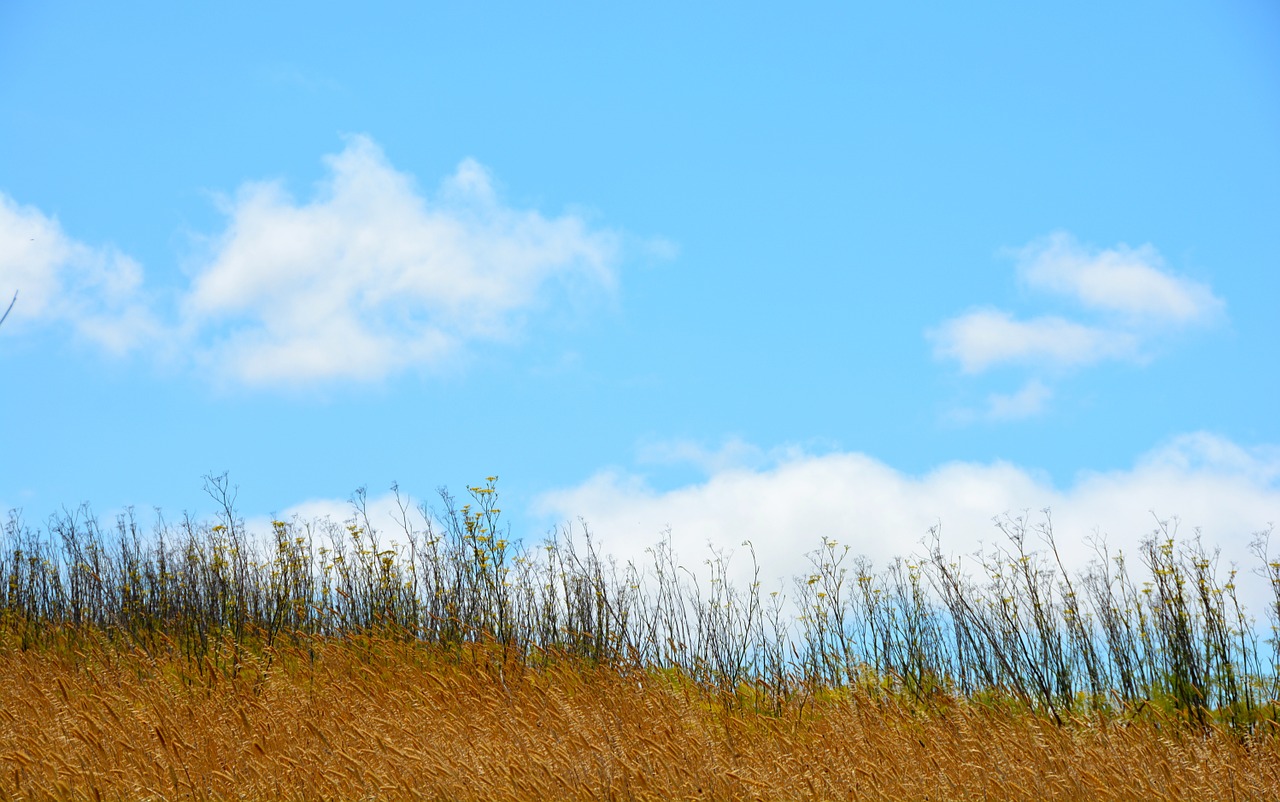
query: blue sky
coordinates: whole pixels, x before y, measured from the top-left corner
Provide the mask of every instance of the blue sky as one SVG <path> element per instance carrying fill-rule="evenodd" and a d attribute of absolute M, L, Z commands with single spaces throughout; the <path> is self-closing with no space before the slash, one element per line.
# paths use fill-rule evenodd
<path fill-rule="evenodd" d="M 528 539 L 579 515 L 622 554 L 670 529 L 685 549 L 752 539 L 779 575 L 827 535 L 880 559 L 907 551 L 937 521 L 958 551 L 991 534 L 994 514 L 1052 506 L 1060 536 L 1080 546 L 1093 530 L 1130 543 L 1170 515 L 1242 556 L 1252 533 L 1280 519 L 1280 377 L 1280 11 L 1270 2 L 857 5 L 525 4 L 41 3 L 17 1 L 0 7 L 0 295 L 19 297 L 0 335 L 0 504 L 37 523 L 64 506 L 212 513 L 200 477 L 229 470 L 245 516 L 335 513 L 359 485 L 379 504 L 393 480 L 420 499 L 496 474 L 512 524 Z"/>

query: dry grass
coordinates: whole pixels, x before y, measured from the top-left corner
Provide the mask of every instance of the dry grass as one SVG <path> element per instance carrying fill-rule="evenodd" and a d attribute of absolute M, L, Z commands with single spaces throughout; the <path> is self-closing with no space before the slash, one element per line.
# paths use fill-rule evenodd
<path fill-rule="evenodd" d="M 197 670 L 184 657 L 94 643 L 30 650 L 0 645 L 0 799 L 417 799 L 450 800 L 609 799 L 1045 799 L 1154 800 L 1275 799 L 1280 797 L 1280 736 L 1247 736 L 1159 721 L 1073 721 L 1062 727 L 1019 708 L 940 699 L 925 709 L 854 690 L 795 696 L 780 716 L 755 711 L 751 699 L 724 700 L 673 673 L 637 673 L 554 660 L 542 671 L 498 664 L 480 656 L 367 639 L 347 639 L 318 646 L 237 654 L 228 646 Z"/>
<path fill-rule="evenodd" d="M 730 583 L 727 558 L 715 551 L 701 576 L 685 570 L 666 539 L 649 551 L 653 564 L 620 566 L 598 552 L 588 532 L 555 534 L 535 548 L 520 543 L 500 522 L 493 476 L 460 507 L 444 492 L 439 524 L 403 525 L 404 546 L 387 544 L 370 524 L 360 492 L 347 524 L 274 521 L 265 552 L 243 526 L 225 477 L 210 478 L 210 494 L 222 509 L 218 524 L 159 521 L 149 538 L 128 513 L 105 532 L 86 509 L 51 518 L 47 530 L 31 530 L 14 511 L 0 530 L 0 799 L 341 799 L 519 800 L 532 799 L 1111 799 L 1280 800 L 1280 565 L 1262 532 L 1254 547 L 1277 602 L 1268 612 L 1271 637 L 1236 600 L 1234 567 L 1220 576 L 1214 552 L 1162 529 L 1142 544 L 1137 575 L 1117 552 L 1076 573 L 1060 563 L 1049 519 L 1039 528 L 1018 517 L 1001 523 L 1009 542 L 969 565 L 933 548 L 919 559 L 897 560 L 879 572 L 829 539 L 809 555 L 812 572 L 795 578 L 789 595 Z"/>

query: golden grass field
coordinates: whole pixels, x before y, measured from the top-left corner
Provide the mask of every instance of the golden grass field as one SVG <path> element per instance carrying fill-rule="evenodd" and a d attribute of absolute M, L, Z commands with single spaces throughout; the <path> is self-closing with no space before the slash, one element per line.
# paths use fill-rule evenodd
<path fill-rule="evenodd" d="M 858 691 L 795 696 L 780 710 L 759 710 L 751 697 L 722 698 L 673 673 L 629 672 L 565 660 L 529 669 L 481 655 L 356 637 L 305 648 L 243 652 L 229 646 L 204 658 L 201 671 L 183 656 L 93 642 L 24 650 L 11 643 L 0 647 L 0 799 L 509 800 L 742 800 L 972 800 L 995 799 L 1208 800 L 1280 799 L 1280 736 L 1272 732 L 1243 737 L 1217 728 L 1202 730 L 1161 718 L 1075 720 L 1063 726 L 1015 706 L 939 699 L 925 708 Z"/>

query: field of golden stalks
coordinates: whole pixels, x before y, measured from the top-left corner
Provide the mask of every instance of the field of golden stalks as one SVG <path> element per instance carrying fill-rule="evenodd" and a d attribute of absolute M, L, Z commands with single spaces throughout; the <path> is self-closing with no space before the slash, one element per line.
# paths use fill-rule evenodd
<path fill-rule="evenodd" d="M 534 669 L 477 651 L 450 651 L 372 638 L 349 638 L 300 647 L 243 652 L 230 643 L 196 666 L 178 654 L 89 640 L 24 651 L 11 641 L 0 650 L 0 799 L 511 800 L 555 799 L 964 800 L 996 799 L 1209 800 L 1280 798 L 1280 737 L 1271 732 L 1247 735 L 1151 717 L 1122 721 L 1099 716 L 1059 724 L 1015 706 L 940 698 L 925 706 L 857 690 L 796 695 L 782 708 L 763 709 L 747 694 L 726 698 L 673 672 L 627 671 L 565 659 Z"/>
<path fill-rule="evenodd" d="M 87 509 L 66 512 L 33 530 L 14 512 L 0 529 L 0 800 L 598 800 L 1278 800 L 1280 793 L 1280 562 L 1261 535 L 1254 548 L 1275 601 L 1261 622 L 1236 597 L 1236 566 L 1220 572 L 1213 549 L 1160 531 L 1144 542 L 1136 561 L 1101 550 L 1096 564 L 1074 571 L 1058 561 L 1052 527 L 1011 518 L 1001 523 L 1009 543 L 967 562 L 932 549 L 877 569 L 828 538 L 809 556 L 811 570 L 778 593 L 735 584 L 718 552 L 695 575 L 664 541 L 649 550 L 651 565 L 619 564 L 598 551 L 588 532 L 559 532 L 534 545 L 515 539 L 502 521 L 492 476 L 460 506 L 442 490 L 443 511 L 389 541 L 371 525 L 360 494 L 349 522 L 272 521 L 268 539 L 245 528 L 224 475 L 210 479 L 210 494 L 223 510 L 216 522 L 157 523 L 149 534 L 128 512 L 104 529 Z"/>

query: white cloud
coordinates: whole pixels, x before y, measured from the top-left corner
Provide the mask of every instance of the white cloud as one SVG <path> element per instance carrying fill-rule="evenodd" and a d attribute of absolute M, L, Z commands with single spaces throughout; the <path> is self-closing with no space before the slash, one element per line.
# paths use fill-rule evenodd
<path fill-rule="evenodd" d="M 642 443 L 638 449 L 637 461 L 643 464 L 664 465 L 681 464 L 694 466 L 708 473 L 716 472 L 737 467 L 752 467 L 762 463 L 767 455 L 759 448 L 737 437 L 728 438 L 718 449 L 711 449 L 699 442 L 685 439 L 661 440 Z"/>
<path fill-rule="evenodd" d="M 1143 362 L 1155 355 L 1159 341 L 1179 327 L 1209 322 L 1220 316 L 1226 305 L 1206 285 L 1169 274 L 1158 252 L 1150 245 L 1093 250 L 1080 244 L 1069 233 L 1057 232 L 1013 252 L 1020 281 L 1029 288 L 1065 296 L 1081 308 L 1082 316 L 1040 315 L 1022 319 L 1003 309 L 984 308 L 957 315 L 926 331 L 936 358 L 955 362 L 964 374 L 977 375 L 1000 366 L 1017 365 L 1030 373 L 1029 381 L 1017 395 L 990 395 L 986 412 L 964 411 L 953 415 L 958 420 L 1025 418 L 1042 410 L 1052 391 L 1045 378 L 1066 369 L 1080 369 L 1106 361 Z"/>
<path fill-rule="evenodd" d="M 1011 394 L 993 394 L 988 397 L 987 418 L 994 420 L 1012 420 L 1023 419 L 1041 414 L 1052 395 L 1052 390 L 1039 380 L 1033 379 L 1024 384 L 1019 390 Z"/>
<path fill-rule="evenodd" d="M 279 520 L 291 525 L 299 537 L 309 531 L 313 548 L 331 548 L 335 535 L 350 547 L 347 525 L 353 523 L 360 526 L 366 536 L 371 528 L 380 550 L 395 550 L 406 558 L 410 549 L 410 533 L 421 544 L 428 526 L 436 533 L 443 533 L 447 527 L 440 521 L 444 513 L 442 500 L 434 494 L 424 499 L 415 497 L 402 488 L 398 497 L 394 491 L 365 496 L 363 504 L 364 514 L 356 507 L 354 496 L 345 498 L 310 498 L 281 509 L 271 510 L 270 514 L 254 513 L 244 517 L 242 530 L 250 547 L 260 556 L 273 553 L 276 546 L 273 522 Z M 525 542 L 532 547 L 537 545 L 538 537 L 532 537 Z M 465 493 L 459 504 L 475 502 Z"/>
<path fill-rule="evenodd" d="M 1131 468 L 1079 473 L 1067 487 L 1059 487 L 1038 471 L 1006 462 L 950 462 L 921 475 L 906 474 L 868 455 L 852 452 L 813 454 L 793 447 L 765 450 L 736 441 L 732 449 L 750 453 L 752 465 L 726 463 L 709 471 L 705 480 L 665 491 L 654 490 L 642 475 L 618 470 L 601 471 L 578 485 L 544 492 L 532 505 L 533 529 L 513 533 L 534 547 L 549 527 L 583 519 L 607 555 L 645 567 L 648 549 L 668 531 L 680 561 L 696 574 L 713 547 L 734 555 L 729 576 L 739 584 L 751 581 L 744 539 L 753 543 L 766 589 L 789 588 L 791 577 L 808 573 L 807 555 L 829 537 L 882 567 L 896 556 L 922 555 L 930 528 L 939 525 L 944 553 L 966 556 L 995 544 L 1008 545 L 992 519 L 1003 514 L 1026 515 L 1032 524 L 1043 521 L 1040 509 L 1050 508 L 1060 554 L 1068 568 L 1082 568 L 1097 557 L 1090 539 L 1102 535 L 1112 554 L 1122 548 L 1135 571 L 1142 573 L 1137 546 L 1164 520 L 1185 540 L 1201 529 L 1206 548 L 1222 548 L 1221 570 L 1239 563 L 1241 598 L 1255 615 L 1262 616 L 1269 589 L 1251 571 L 1257 564 L 1249 549 L 1254 534 L 1280 521 L 1280 447 L 1247 448 L 1214 434 L 1199 432 L 1175 437 L 1138 458 Z M 353 516 L 351 502 L 343 499 L 310 499 L 279 512 L 284 520 L 345 522 Z M 384 546 L 406 543 L 393 494 L 368 498 L 367 510 Z M 247 522 L 261 549 L 270 547 L 271 517 L 258 516 Z M 409 522 L 420 531 L 425 524 L 414 499 L 409 501 Z M 1030 547 L 1043 547 L 1033 536 Z"/>
<path fill-rule="evenodd" d="M 663 492 L 652 490 L 641 476 L 617 471 L 601 472 L 579 485 L 543 494 L 536 509 L 550 520 L 585 519 L 610 553 L 644 563 L 644 551 L 669 527 L 676 550 L 691 568 L 707 557 L 707 543 L 743 554 L 742 541 L 752 540 L 760 560 L 762 580 L 772 584 L 807 572 L 805 553 L 818 547 L 822 537 L 832 538 L 882 565 L 895 556 L 918 552 L 929 528 L 941 522 L 942 547 L 949 553 L 966 554 L 1002 538 L 991 519 L 1007 511 L 1016 514 L 1050 507 L 1061 553 L 1069 565 L 1082 567 L 1095 555 L 1087 539 L 1097 531 L 1136 560 L 1135 547 L 1157 525 L 1152 511 L 1165 519 L 1178 515 L 1183 536 L 1201 527 L 1207 546 L 1221 545 L 1224 558 L 1252 567 L 1248 546 L 1253 534 L 1280 520 L 1280 449 L 1246 449 L 1214 435 L 1199 433 L 1176 438 L 1142 457 L 1131 469 L 1082 474 L 1064 489 L 1033 470 L 1004 462 L 945 464 L 921 476 L 907 475 L 867 455 L 857 453 L 795 454 L 765 468 L 732 467 L 712 473 L 705 481 Z M 740 582 L 747 579 L 743 562 L 735 559 Z"/>
<path fill-rule="evenodd" d="M 170 355 L 180 352 L 219 378 L 256 384 L 340 380 L 373 380 L 410 367 L 436 365 L 477 341 L 509 341 L 520 334 L 526 317 L 550 303 L 556 286 L 571 296 L 613 291 L 620 238 L 571 213 L 553 217 L 503 204 L 485 167 L 465 159 L 430 199 L 417 191 L 410 177 L 391 168 L 379 148 L 369 138 L 355 135 L 341 152 L 325 158 L 329 174 L 309 202 L 294 201 L 278 183 L 248 183 L 224 203 L 228 226 L 211 243 L 207 259 L 195 266 L 189 290 L 177 293 L 177 307 L 161 310 L 145 290 L 140 264 L 115 249 L 90 247 L 66 236 L 57 220 L 0 194 L 0 290 L 6 305 L 14 289 L 21 294 L 6 327 L 39 322 L 67 325 L 86 338 L 116 353 L 143 346 Z M 180 326 L 161 326 L 160 314 L 180 318 Z"/>
<path fill-rule="evenodd" d="M 1028 286 L 1070 296 L 1086 307 L 1120 314 L 1143 323 L 1186 324 L 1205 321 L 1221 311 L 1225 305 L 1206 285 L 1166 273 L 1161 255 L 1149 244 L 1134 249 L 1122 244 L 1110 249 L 1089 250 L 1064 231 L 1055 233 L 1018 251 L 1018 273 Z"/>
<path fill-rule="evenodd" d="M 79 335 L 114 353 L 124 353 L 142 344 L 156 340 L 159 329 L 142 293 L 142 270 L 137 262 L 111 247 L 94 248 L 68 237 L 57 220 L 32 207 L 22 205 L 0 192 L 0 291 L 6 307 L 15 290 L 20 294 L 5 325 L 53 323 L 69 324 Z"/>
<path fill-rule="evenodd" d="M 371 139 L 352 136 L 344 152 L 325 158 L 331 174 L 310 203 L 296 203 L 275 183 L 247 184 L 225 207 L 230 221 L 208 264 L 199 270 L 183 307 L 198 329 L 214 331 L 215 342 L 206 352 L 210 363 L 241 381 L 257 383 L 337 379 L 373 379 L 407 367 L 435 363 L 468 341 L 510 338 L 519 329 L 520 317 L 544 300 L 548 285 L 559 282 L 609 289 L 615 282 L 616 238 L 571 215 L 552 218 L 501 204 L 485 168 L 466 159 L 432 200 L 419 195 L 409 177 L 394 170 Z"/>
<path fill-rule="evenodd" d="M 1012 363 L 1051 368 L 1088 365 L 1107 359 L 1134 359 L 1139 357 L 1139 338 L 1131 332 L 1090 326 L 1051 316 L 1020 320 L 1001 310 L 988 309 L 971 312 L 946 321 L 929 333 L 937 357 L 955 360 L 965 373 L 974 374 L 983 372 L 997 365 Z"/>

